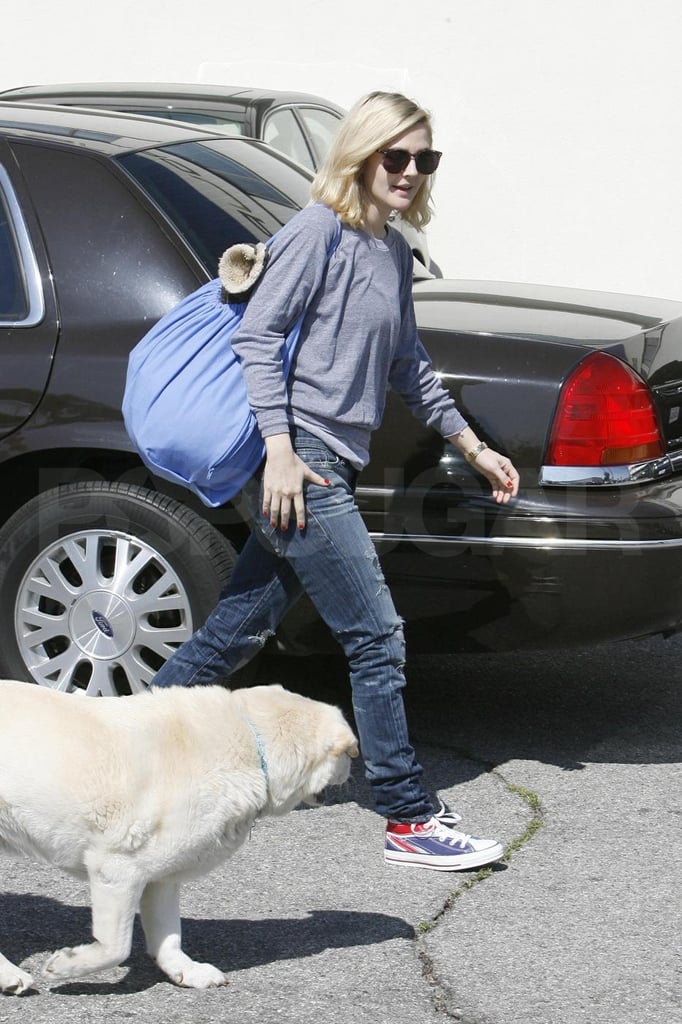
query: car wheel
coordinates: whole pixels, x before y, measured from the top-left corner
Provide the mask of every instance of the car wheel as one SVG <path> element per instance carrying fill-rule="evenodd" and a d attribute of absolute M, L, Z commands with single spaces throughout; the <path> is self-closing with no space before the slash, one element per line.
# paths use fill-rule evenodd
<path fill-rule="evenodd" d="M 156 492 L 132 485 L 98 482 L 62 486 L 40 494 L 15 513 L 0 531 L 0 667 L 6 676 L 29 680 L 57 690 L 95 695 L 126 695 L 141 692 L 150 684 L 157 670 L 206 618 L 231 572 L 236 555 L 232 546 L 212 526 L 186 506 Z"/>

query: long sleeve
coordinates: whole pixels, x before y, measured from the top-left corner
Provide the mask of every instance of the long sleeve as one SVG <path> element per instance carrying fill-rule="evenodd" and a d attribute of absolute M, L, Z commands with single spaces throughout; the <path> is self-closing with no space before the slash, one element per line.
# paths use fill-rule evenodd
<path fill-rule="evenodd" d="M 457 409 L 454 401 L 434 372 L 430 359 L 418 335 L 412 294 L 411 253 L 408 261 L 403 260 L 400 291 L 401 323 L 399 340 L 389 374 L 389 384 L 400 396 L 412 413 L 425 424 L 438 430 L 445 438 L 459 433 L 468 425 Z"/>

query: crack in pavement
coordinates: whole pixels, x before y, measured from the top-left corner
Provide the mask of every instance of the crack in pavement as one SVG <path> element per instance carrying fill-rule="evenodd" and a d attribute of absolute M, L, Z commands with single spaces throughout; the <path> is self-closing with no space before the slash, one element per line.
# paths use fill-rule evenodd
<path fill-rule="evenodd" d="M 439 977 L 432 958 L 426 947 L 426 938 L 453 909 L 458 901 L 468 892 L 499 871 L 497 865 L 480 868 L 452 891 L 436 914 L 417 925 L 415 941 L 416 954 L 421 970 L 422 977 L 429 987 L 431 1001 L 435 1011 L 449 1019 L 463 1022 L 463 1011 L 459 1009 L 449 1010 L 446 990 Z M 499 780 L 506 791 L 519 797 L 532 813 L 523 832 L 508 843 L 503 857 L 499 864 L 508 864 L 512 857 L 528 844 L 544 823 L 544 815 L 539 796 L 533 791 L 509 781 L 500 770 L 481 760 L 466 754 L 467 759 L 485 767 L 486 773 Z"/>

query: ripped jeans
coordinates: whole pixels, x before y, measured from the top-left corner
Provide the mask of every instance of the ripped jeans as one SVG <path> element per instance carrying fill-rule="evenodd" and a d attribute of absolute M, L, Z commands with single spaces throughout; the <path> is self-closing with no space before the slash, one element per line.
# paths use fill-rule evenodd
<path fill-rule="evenodd" d="M 349 664 L 355 722 L 368 778 L 379 814 L 401 821 L 425 821 L 433 812 L 433 803 L 421 785 L 422 769 L 410 744 L 403 700 L 405 649 L 402 624 L 383 576 L 375 549 L 354 500 L 355 472 L 351 465 L 306 431 L 297 428 L 292 439 L 297 453 L 308 465 L 331 482 L 328 487 L 306 483 L 306 529 L 299 531 L 294 519 L 285 532 L 270 526 L 269 517 L 263 516 L 260 475 L 253 478 L 244 490 L 253 516 L 252 532 L 216 607 L 202 627 L 161 668 L 152 682 L 156 686 L 211 684 L 229 675 L 261 650 L 263 638 L 274 632 L 289 608 L 305 591 L 345 652 Z"/>

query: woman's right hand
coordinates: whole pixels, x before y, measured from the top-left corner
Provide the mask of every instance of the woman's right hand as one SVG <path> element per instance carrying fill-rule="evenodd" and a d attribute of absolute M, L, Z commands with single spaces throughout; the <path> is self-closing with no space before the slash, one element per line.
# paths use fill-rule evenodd
<path fill-rule="evenodd" d="M 292 507 L 298 528 L 302 530 L 305 526 L 305 506 L 303 484 L 308 481 L 321 486 L 329 486 L 329 481 L 315 472 L 302 461 L 293 448 L 289 434 L 270 435 L 265 439 L 266 459 L 263 475 L 263 503 L 262 512 L 264 516 L 269 516 L 271 525 L 275 528 L 279 525 L 282 531 L 287 530 L 292 514 Z"/>

